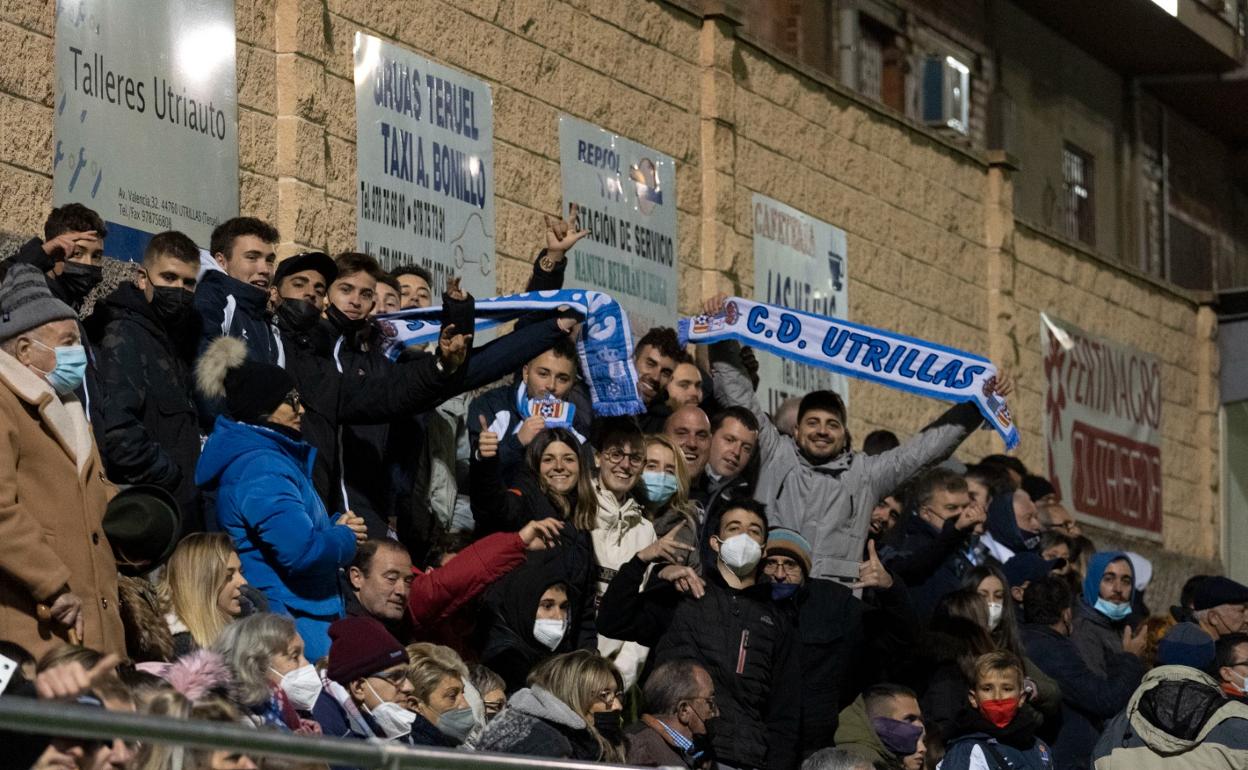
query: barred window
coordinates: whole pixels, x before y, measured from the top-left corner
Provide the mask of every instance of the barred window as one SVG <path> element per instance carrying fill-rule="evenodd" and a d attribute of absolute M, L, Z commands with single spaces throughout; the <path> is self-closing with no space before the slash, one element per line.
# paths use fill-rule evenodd
<path fill-rule="evenodd" d="M 1065 198 L 1065 230 L 1067 236 L 1091 246 L 1095 246 L 1095 223 L 1093 205 L 1093 156 L 1068 143 L 1063 147 L 1063 174 Z"/>

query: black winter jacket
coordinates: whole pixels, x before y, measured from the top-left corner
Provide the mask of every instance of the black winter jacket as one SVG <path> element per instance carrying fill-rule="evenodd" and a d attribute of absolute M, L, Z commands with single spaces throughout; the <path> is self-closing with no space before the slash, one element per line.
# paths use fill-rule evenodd
<path fill-rule="evenodd" d="M 401 416 L 430 409 L 462 390 L 466 365 L 451 373 L 439 370 L 434 356 L 395 365 L 380 376 L 369 376 L 352 369 L 339 373 L 333 361 L 322 357 L 290 336 L 284 335 L 283 353 L 287 372 L 294 378 L 305 407 L 302 423 L 302 439 L 317 449 L 313 473 L 314 486 L 332 516 L 343 511 L 341 458 L 338 448 L 339 427 L 344 424 L 369 424 L 384 423 Z"/>
<path fill-rule="evenodd" d="M 200 322 L 200 354 L 215 338 L 227 335 L 239 338 L 246 343 L 249 357 L 253 360 L 271 363 L 279 363 L 279 347 L 273 333 L 267 309 L 269 296 L 267 291 L 238 280 L 219 270 L 207 270 L 196 287 L 194 306 Z"/>
<path fill-rule="evenodd" d="M 485 608 L 478 629 L 481 645 L 481 661 L 504 679 L 506 692 L 510 694 L 525 686 L 528 673 L 538 663 L 556 654 L 570 651 L 578 647 L 577 629 L 586 610 L 590 574 L 584 542 L 573 532 L 567 529 L 561 543 L 553 548 L 528 553 L 525 563 L 490 586 L 483 595 Z M 566 586 L 569 601 L 568 626 L 559 644 L 552 651 L 534 638 L 533 629 L 539 602 L 544 591 L 557 583 Z"/>
<path fill-rule="evenodd" d="M 707 568 L 706 593 L 701 599 L 685 598 L 668 585 L 641 592 L 648 564 L 635 557 L 622 566 L 600 603 L 597 620 L 599 633 L 611 638 L 634 641 L 653 648 L 653 665 L 676 659 L 692 659 L 702 664 L 711 675 L 722 716 L 713 738 L 716 758 L 734 767 L 788 770 L 797 767 L 801 700 L 793 695 L 802 678 L 796 635 L 788 618 L 772 603 L 770 584 L 760 584 L 742 590 L 730 588 L 715 569 Z"/>
<path fill-rule="evenodd" d="M 352 507 L 369 524 L 369 537 L 385 537 L 387 529 L 386 519 L 394 512 L 402 519 L 406 512 L 395 510 L 395 501 L 401 490 L 396 490 L 391 465 L 397 462 L 413 462 L 421 444 L 421 437 L 393 435 L 395 431 L 421 431 L 414 412 L 393 415 L 383 421 L 367 425 L 344 419 L 341 442 L 342 457 L 347 459 L 343 470 L 346 487 Z M 462 378 L 454 389 L 444 394 L 437 403 L 463 392 L 483 387 L 509 374 L 553 345 L 564 333 L 552 318 L 516 330 L 472 351 L 463 368 Z M 391 377 L 395 370 L 434 360 L 434 354 L 413 351 L 394 363 L 384 356 L 370 325 L 362 332 L 339 334 L 341 345 L 330 335 L 334 345 L 319 351 L 337 370 L 340 365 L 344 376 L 371 379 Z M 322 333 L 339 327 L 322 325 Z"/>
<path fill-rule="evenodd" d="M 193 315 L 185 328 L 170 332 L 154 314 L 142 291 L 129 282 L 123 283 L 97 306 L 96 315 L 101 315 L 105 330 L 96 350 L 105 397 L 101 405 L 102 454 L 110 479 L 121 484 L 155 484 L 174 494 L 181 509 L 184 533 L 204 530 L 194 473 L 200 450 L 199 429 L 190 367 L 196 341 Z"/>
<path fill-rule="evenodd" d="M 956 529 L 956 518 L 950 518 L 939 532 L 916 515 L 911 515 L 904 523 L 900 543 L 896 546 L 887 546 L 880 551 L 881 562 L 893 573 L 899 575 L 909 588 L 912 601 L 921 618 L 929 618 L 942 597 L 959 588 L 962 575 L 974 566 L 965 553 L 972 542 L 972 532 Z"/>
<path fill-rule="evenodd" d="M 840 711 L 852 703 L 866 687 L 887 679 L 888 661 L 896 655 L 909 654 L 918 635 L 919 622 L 903 582 L 895 578 L 892 587 L 886 590 L 867 590 L 860 601 L 847 586 L 837 582 L 819 579 L 808 580 L 793 598 L 780 603 L 783 610 L 795 621 L 801 670 L 801 753 L 804 758 L 819 749 L 833 745 Z"/>

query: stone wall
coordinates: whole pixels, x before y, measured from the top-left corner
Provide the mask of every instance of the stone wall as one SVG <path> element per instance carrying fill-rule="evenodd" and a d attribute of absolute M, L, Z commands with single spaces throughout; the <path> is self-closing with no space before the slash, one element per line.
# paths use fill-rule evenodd
<path fill-rule="evenodd" d="M 760 191 L 847 230 L 851 318 L 981 352 L 1018 371 L 1021 391 L 1014 404 L 1023 433 L 1022 458 L 1042 469 L 1043 372 L 1039 364 L 1038 311 L 1045 308 L 1088 329 L 1145 349 L 1164 361 L 1165 547 L 1188 557 L 1218 558 L 1220 530 L 1217 489 L 1216 355 L 1212 314 L 1189 297 L 1014 221 L 1014 173 L 1005 159 L 971 151 L 860 99 L 821 74 L 774 54 L 739 34 L 730 4 L 689 0 L 410 0 L 402 5 L 382 0 L 237 0 L 241 204 L 243 212 L 273 220 L 283 232 L 282 254 L 311 247 L 336 251 L 355 247 L 355 131 L 352 44 L 357 29 L 378 35 L 489 81 L 494 89 L 499 289 L 518 290 L 541 233 L 540 214 L 561 206 L 556 120 L 561 111 L 599 124 L 675 157 L 678 176 L 682 311 L 692 310 L 706 291 L 753 289 L 750 195 Z M 9 54 L 0 70 L 0 187 L 0 232 L 14 236 L 36 232 L 50 202 L 53 2 L 0 1 L 0 43 Z M 878 426 L 909 434 L 942 412 L 942 404 L 863 384 L 851 386 L 852 432 L 859 436 Z M 1000 450 L 996 436 L 984 431 L 963 448 L 964 460 Z"/>

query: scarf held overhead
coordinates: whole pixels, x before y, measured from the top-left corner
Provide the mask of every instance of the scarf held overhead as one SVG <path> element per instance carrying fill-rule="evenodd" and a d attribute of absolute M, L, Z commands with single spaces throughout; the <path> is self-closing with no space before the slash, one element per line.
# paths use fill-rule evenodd
<path fill-rule="evenodd" d="M 644 413 L 646 409 L 636 390 L 637 376 L 633 361 L 633 340 L 628 318 L 623 308 L 610 296 L 601 292 L 582 290 L 533 292 L 476 300 L 476 331 L 483 331 L 533 312 L 547 312 L 570 308 L 586 317 L 576 344 L 583 372 L 589 387 L 594 413 L 604 416 L 618 416 Z M 385 339 L 386 353 L 393 361 L 407 347 L 437 341 L 441 331 L 439 306 L 415 308 L 378 316 L 375 321 Z"/>
<path fill-rule="evenodd" d="M 996 369 L 987 359 L 937 344 L 865 326 L 736 297 L 728 298 L 721 314 L 713 316 L 701 315 L 679 321 L 679 334 L 682 345 L 688 341 L 708 343 L 731 339 L 766 350 L 782 357 L 925 396 L 955 402 L 973 401 L 1011 450 L 1019 444 L 1019 433 L 1004 399 L 995 392 Z"/>

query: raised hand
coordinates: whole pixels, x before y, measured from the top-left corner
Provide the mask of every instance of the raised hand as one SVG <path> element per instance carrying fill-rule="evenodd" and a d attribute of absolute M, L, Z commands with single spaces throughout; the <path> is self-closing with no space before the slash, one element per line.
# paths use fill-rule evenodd
<path fill-rule="evenodd" d="M 98 237 L 97 231 L 92 231 L 65 232 L 44 242 L 42 246 L 44 253 L 56 259 L 58 251 L 63 258 L 67 259 L 73 256 L 76 250 L 77 242 L 84 239 L 94 239 Z"/>
<path fill-rule="evenodd" d="M 669 565 L 658 572 L 658 577 L 668 581 L 679 591 L 690 595 L 697 600 L 705 596 L 705 583 L 695 570 L 687 566 L 675 565 Z"/>
<path fill-rule="evenodd" d="M 81 663 L 76 661 L 52 667 L 38 674 L 34 683 L 38 697 L 42 699 L 73 699 L 87 691 L 98 677 L 115 668 L 121 662 L 118 655 L 110 653 L 104 657 L 90 670 L 85 669 Z"/>
<path fill-rule="evenodd" d="M 1015 389 L 1016 383 L 1012 373 L 1010 370 L 1003 368 L 998 370 L 996 378 L 996 384 L 994 390 L 997 394 L 1004 398 L 1008 398 Z"/>
<path fill-rule="evenodd" d="M 462 289 L 460 283 L 460 278 L 457 276 L 450 276 L 447 280 L 447 286 L 445 292 L 452 299 L 457 300 L 461 300 L 465 299 L 467 295 Z"/>
<path fill-rule="evenodd" d="M 447 371 L 454 372 L 463 364 L 467 357 L 473 334 L 457 334 L 455 324 L 450 324 L 442 329 L 438 344 L 438 356 Z"/>
<path fill-rule="evenodd" d="M 547 256 L 552 262 L 552 267 L 564 258 L 565 254 L 582 238 L 588 235 L 590 231 L 580 228 L 578 204 L 573 203 L 570 207 L 570 211 L 567 221 L 550 215 L 544 215 L 546 230 L 545 236 Z"/>
<path fill-rule="evenodd" d="M 528 446 L 541 430 L 545 429 L 546 425 L 546 419 L 540 415 L 532 415 L 524 420 L 517 434 L 517 437 L 522 446 Z"/>
<path fill-rule="evenodd" d="M 478 456 L 483 459 L 487 459 L 496 457 L 498 453 L 499 439 L 498 435 L 489 429 L 489 424 L 483 415 L 479 415 L 479 421 L 482 429 L 479 435 L 478 442 Z"/>
<path fill-rule="evenodd" d="M 533 551 L 542 550 L 552 547 L 559 542 L 560 532 L 564 525 L 560 520 L 552 517 L 537 521 L 528 522 L 518 533 L 525 545 L 527 550 Z"/>
<path fill-rule="evenodd" d="M 703 313 L 708 316 L 714 316 L 722 313 L 727 299 L 729 295 L 725 293 L 721 293 L 714 296 L 709 299 L 705 300 L 703 307 Z"/>
<path fill-rule="evenodd" d="M 867 540 L 868 555 L 867 560 L 861 563 L 859 569 L 859 581 L 850 585 L 853 589 L 876 588 L 889 589 L 893 584 L 893 578 L 880 561 L 877 554 L 874 540 Z"/>
<path fill-rule="evenodd" d="M 693 550 L 692 546 L 679 541 L 679 535 L 686 525 L 686 521 L 681 521 L 663 536 L 639 551 L 636 555 L 643 561 L 648 562 L 661 561 L 673 564 L 679 564 L 684 563 L 686 554 Z"/>

